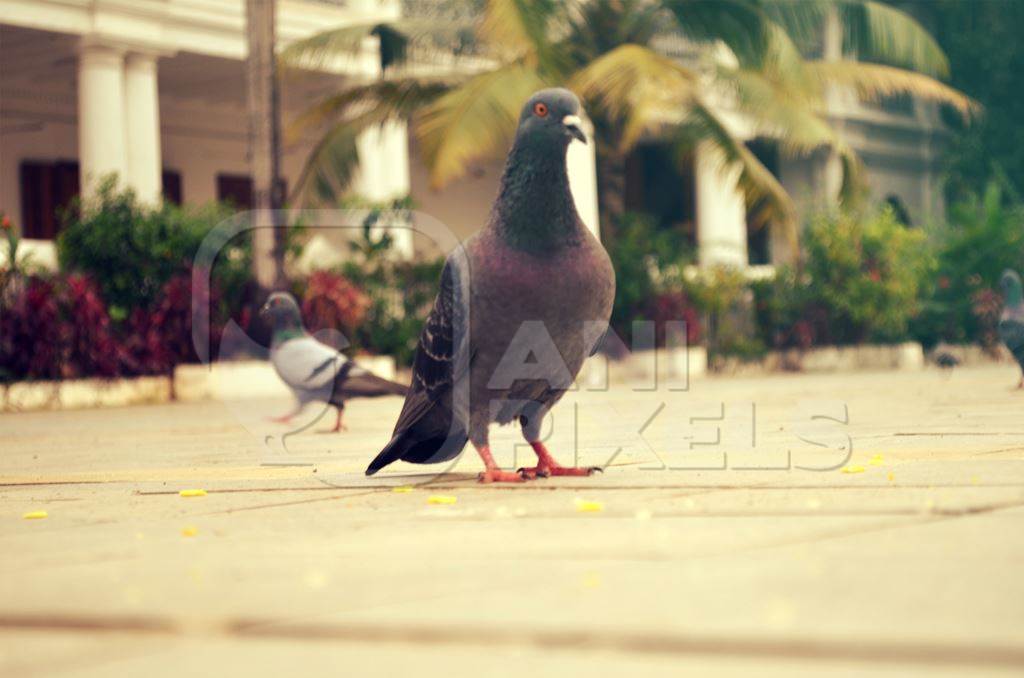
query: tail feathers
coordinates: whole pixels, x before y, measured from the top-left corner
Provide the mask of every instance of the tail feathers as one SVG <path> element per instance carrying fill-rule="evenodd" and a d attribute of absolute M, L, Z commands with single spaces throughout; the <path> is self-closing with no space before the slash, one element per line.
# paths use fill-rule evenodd
<path fill-rule="evenodd" d="M 350 375 L 338 382 L 335 392 L 343 398 L 366 397 L 380 397 L 390 395 L 406 396 L 409 387 L 400 383 L 388 380 L 367 372 L 356 375 Z"/>
<path fill-rule="evenodd" d="M 437 433 L 424 435 L 414 429 L 396 432 L 391 440 L 373 460 L 364 472 L 370 477 L 381 469 L 398 460 L 421 464 L 439 463 L 453 459 L 458 456 L 468 441 L 468 435 L 463 431 L 459 430 L 449 433 Z"/>

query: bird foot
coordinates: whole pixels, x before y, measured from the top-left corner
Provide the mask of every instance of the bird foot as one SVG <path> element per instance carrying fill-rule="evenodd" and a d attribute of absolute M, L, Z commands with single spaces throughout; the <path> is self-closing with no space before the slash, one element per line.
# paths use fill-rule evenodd
<path fill-rule="evenodd" d="M 293 416 L 289 415 L 285 415 L 281 416 L 270 416 L 266 417 L 266 420 L 272 423 L 281 424 L 288 424 L 292 422 Z"/>
<path fill-rule="evenodd" d="M 330 429 L 317 431 L 318 433 L 323 434 L 327 434 L 343 432 L 347 432 L 348 430 L 347 426 L 341 425 L 342 426 L 337 426 Z"/>
<path fill-rule="evenodd" d="M 596 472 L 603 473 L 603 468 L 599 467 L 573 467 L 551 466 L 538 466 L 536 467 L 526 467 L 518 469 L 518 473 L 525 479 L 545 478 L 554 476 L 575 477 L 589 476 Z"/>
<path fill-rule="evenodd" d="M 485 484 L 501 482 L 512 483 L 521 483 L 525 481 L 525 478 L 517 472 L 505 471 L 495 468 L 490 468 L 478 474 L 478 481 Z"/>

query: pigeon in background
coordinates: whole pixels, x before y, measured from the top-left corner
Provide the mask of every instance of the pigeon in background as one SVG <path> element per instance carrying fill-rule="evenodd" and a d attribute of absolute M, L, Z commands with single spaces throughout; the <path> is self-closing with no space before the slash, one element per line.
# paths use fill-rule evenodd
<path fill-rule="evenodd" d="M 961 360 L 956 354 L 952 347 L 941 341 L 933 350 L 931 356 L 936 365 L 944 370 L 951 370 L 961 364 Z"/>
<path fill-rule="evenodd" d="M 369 476 L 396 460 L 418 463 L 437 463 L 457 458 L 468 440 L 477 449 L 486 469 L 478 478 L 483 482 L 519 482 L 539 476 L 586 476 L 598 469 L 565 467 L 556 462 L 541 441 L 541 424 L 548 411 L 562 397 L 606 330 L 615 289 L 614 273 L 607 253 L 581 220 L 575 208 L 567 174 L 566 153 L 572 139 L 586 143 L 579 116 L 581 106 L 575 95 L 565 89 L 548 89 L 535 93 L 522 108 L 515 140 L 506 163 L 498 194 L 486 226 L 449 257 L 441 276 L 440 289 L 421 336 L 413 366 L 413 382 L 391 440 L 365 471 Z M 487 442 L 489 423 L 507 424 L 516 421 L 538 458 L 537 466 L 512 472 L 498 468 Z"/>
<path fill-rule="evenodd" d="M 299 306 L 293 296 L 284 292 L 274 292 L 260 310 L 260 315 L 273 329 L 270 358 L 276 372 L 295 394 L 297 401 L 294 411 L 273 420 L 284 424 L 289 421 L 311 402 L 325 402 L 337 408 L 336 424 L 330 432 L 342 431 L 342 415 L 346 400 L 358 397 L 378 397 L 390 395 L 406 395 L 406 386 L 379 377 L 356 364 L 340 352 L 320 342 L 303 329 Z"/>
<path fill-rule="evenodd" d="M 1007 269 L 1001 276 L 1000 284 L 1003 292 L 1004 306 L 998 325 L 998 333 L 1001 340 L 1010 351 L 1022 369 L 1022 376 L 1017 388 L 1024 389 L 1024 294 L 1020 277 L 1015 271 Z"/>

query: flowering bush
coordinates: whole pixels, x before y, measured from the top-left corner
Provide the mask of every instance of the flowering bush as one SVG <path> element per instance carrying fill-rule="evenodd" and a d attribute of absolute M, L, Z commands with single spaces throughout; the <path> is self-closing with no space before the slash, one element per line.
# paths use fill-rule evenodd
<path fill-rule="evenodd" d="M 936 274 L 925 291 L 923 312 L 913 328 L 916 338 L 928 346 L 941 341 L 956 343 L 976 342 L 989 347 L 997 343 L 995 328 L 998 312 L 993 315 L 993 304 L 999 305 L 998 279 L 1004 269 L 1024 270 L 1024 204 L 1006 199 L 1006 192 L 999 184 L 992 183 L 982 196 L 973 196 L 950 206 L 947 223 L 937 230 L 935 238 L 938 262 Z"/>
<path fill-rule="evenodd" d="M 7 381 L 18 379 L 54 379 L 90 376 L 114 376 L 120 372 L 121 348 L 112 331 L 109 316 L 93 282 L 86 277 L 73 275 L 48 279 L 34 276 L 25 278 L 7 298 L 0 313 L 0 379 Z"/>
<path fill-rule="evenodd" d="M 920 311 L 919 299 L 926 280 L 935 267 L 923 231 L 908 228 L 897 220 L 889 208 L 867 217 L 849 211 L 815 217 L 804 235 L 805 267 L 801 273 L 789 267 L 781 269 L 773 282 L 757 286 L 757 311 L 762 333 L 768 343 L 778 346 L 801 346 L 899 341 L 908 337 L 910 324 Z"/>
<path fill-rule="evenodd" d="M 23 277 L 9 289 L 0 305 L 0 381 L 130 376 L 168 373 L 176 364 L 197 361 L 192 342 L 192 301 L 191 274 L 186 271 L 170 279 L 162 289 L 152 309 L 136 308 L 126 322 L 117 323 L 112 320 L 97 285 L 90 277 L 77 274 Z M 213 326 L 210 335 L 216 343 L 222 323 L 212 311 Z M 217 297 L 215 293 L 205 300 L 214 310 Z"/>
<path fill-rule="evenodd" d="M 369 297 L 342 275 L 328 271 L 317 271 L 310 274 L 302 302 L 302 314 L 307 328 L 311 333 L 324 329 L 336 330 L 348 338 L 353 336 L 356 330 L 363 322 L 371 305 Z"/>

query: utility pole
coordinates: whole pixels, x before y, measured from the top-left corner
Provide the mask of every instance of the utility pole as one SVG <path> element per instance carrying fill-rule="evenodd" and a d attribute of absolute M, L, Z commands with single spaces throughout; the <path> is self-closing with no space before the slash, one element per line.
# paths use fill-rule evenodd
<path fill-rule="evenodd" d="M 254 219 L 253 242 L 253 273 L 257 283 L 264 292 L 284 285 L 282 237 L 279 230 L 283 225 L 278 215 L 283 203 L 283 186 L 279 172 L 280 150 L 279 101 L 275 49 L 275 0 L 246 0 L 248 56 L 246 64 L 247 98 L 249 121 L 249 152 L 252 170 Z"/>

